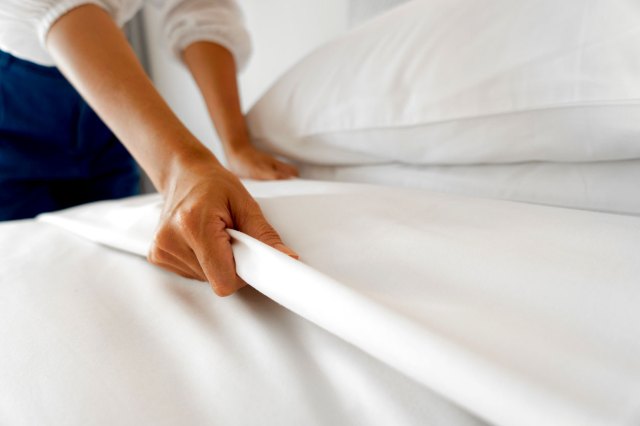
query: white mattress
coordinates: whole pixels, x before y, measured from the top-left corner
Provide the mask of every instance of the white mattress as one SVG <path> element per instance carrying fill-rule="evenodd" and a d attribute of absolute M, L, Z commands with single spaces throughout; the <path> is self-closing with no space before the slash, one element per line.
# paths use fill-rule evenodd
<path fill-rule="evenodd" d="M 640 418 L 640 317 L 637 308 L 640 298 L 640 218 L 369 186 L 294 181 L 248 185 L 270 220 L 303 259 L 299 263 L 239 233 L 234 233 L 234 251 L 239 274 L 267 298 L 249 289 L 227 299 L 216 299 L 207 287 L 167 274 L 145 263 L 142 258 L 98 246 L 57 229 L 52 224 L 128 252 L 143 254 L 150 243 L 160 199 L 150 197 L 95 204 L 42 218 L 49 223 L 30 221 L 0 226 L 0 316 L 0 381 L 7 383 L 0 395 L 0 422 L 29 423 L 153 424 L 252 424 L 477 424 L 476 416 L 497 425 L 635 425 Z"/>

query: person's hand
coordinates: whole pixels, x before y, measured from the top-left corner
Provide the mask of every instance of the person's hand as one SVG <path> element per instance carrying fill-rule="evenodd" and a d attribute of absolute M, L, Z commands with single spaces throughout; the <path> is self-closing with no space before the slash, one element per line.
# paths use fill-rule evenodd
<path fill-rule="evenodd" d="M 186 277 L 209 281 L 218 295 L 230 295 L 245 284 L 236 274 L 229 236 L 225 229 L 234 227 L 295 258 L 295 253 L 283 245 L 277 233 L 265 220 L 258 206 L 236 177 L 222 167 L 212 154 L 184 126 L 162 98 L 149 79 L 117 24 L 105 10 L 92 4 L 77 7 L 57 20 L 48 32 L 46 44 L 58 67 L 140 164 L 165 200 L 161 220 L 148 259 L 152 262 Z M 224 53 L 226 66 L 218 67 L 217 57 L 205 48 L 200 76 L 210 76 L 203 81 L 208 95 L 220 89 L 223 96 L 213 96 L 217 118 L 222 118 L 215 124 L 227 136 L 220 139 L 238 141 L 228 135 L 247 137 L 237 95 L 232 54 Z M 220 68 L 224 75 L 212 74 Z M 217 46 L 207 42 L 204 47 Z"/>
<path fill-rule="evenodd" d="M 265 153 L 249 145 L 241 148 L 229 150 L 226 155 L 229 168 L 235 175 L 241 178 L 245 178 L 261 180 L 274 180 L 289 179 L 298 176 L 298 171 L 294 166 L 284 163 Z"/>
<path fill-rule="evenodd" d="M 188 278 L 209 282 L 217 295 L 224 296 L 230 295 L 247 284 L 236 275 L 229 234 L 224 230 L 231 228 L 241 231 L 295 258 L 298 256 L 289 248 L 285 246 L 277 233 L 265 219 L 258 205 L 242 185 L 239 180 L 215 161 L 198 161 L 180 169 L 175 178 L 169 180 L 165 193 L 165 202 L 156 236 L 148 257 L 150 262 Z"/>

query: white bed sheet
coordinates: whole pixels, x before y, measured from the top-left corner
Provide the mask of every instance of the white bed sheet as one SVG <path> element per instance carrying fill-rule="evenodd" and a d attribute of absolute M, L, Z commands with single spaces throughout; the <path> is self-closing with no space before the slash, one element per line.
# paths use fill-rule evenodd
<path fill-rule="evenodd" d="M 90 242 L 50 224 L 30 220 L 0 225 L 0 425 L 98 425 L 102 426 L 125 425 L 394 425 L 481 426 L 485 423 L 420 384 L 283 307 L 249 287 L 226 299 L 217 298 L 207 285 L 183 279 L 152 266 L 142 258 Z"/>
<path fill-rule="evenodd" d="M 508 164 L 457 165 L 451 166 L 391 164 L 352 166 L 328 166 L 308 164 L 298 164 L 301 176 L 307 179 L 365 183 L 423 189 L 455 194 L 500 199 L 640 216 L 640 160 L 582 163 L 565 163 L 535 162 Z"/>
<path fill-rule="evenodd" d="M 233 233 L 238 273 L 265 295 L 430 389 L 490 423 L 501 425 L 635 425 L 640 419 L 640 292 L 640 218 L 370 186 L 320 183 L 298 181 L 249 185 L 268 217 L 291 246 L 303 256 L 301 264 L 241 234 Z M 141 198 L 84 207 L 42 218 L 91 239 L 135 253 L 145 253 L 159 209 L 159 199 Z M 115 264 L 106 270 L 92 263 L 99 274 L 111 273 L 109 281 L 117 281 L 131 273 Z M 338 378 L 334 384 L 349 386 L 351 370 L 333 366 L 329 376 Z M 174 349 L 177 358 L 187 351 L 189 333 L 177 331 L 185 340 Z M 406 397 L 392 387 L 382 399 L 388 403 Z M 311 358 L 325 360 L 326 348 L 317 344 Z M 156 271 L 170 288 L 181 280 Z M 28 263 L 23 260 L 21 266 L 4 266 L 17 277 Z M 224 333 L 236 333 L 234 321 L 220 325 Z M 226 301 L 204 299 L 198 303 L 223 306 Z M 362 396 L 375 391 L 375 385 L 365 384 Z M 50 253 L 39 261 L 51 269 Z M 414 411 L 400 408 L 405 417 Z M 42 275 L 44 268 L 29 273 Z M 461 424 L 456 418 L 446 424 Z M 128 297 L 124 288 L 119 299 Z M 371 413 L 374 421 L 383 418 Z M 375 378 L 363 371 L 362 377 Z M 164 302 L 175 302 L 163 295 Z"/>

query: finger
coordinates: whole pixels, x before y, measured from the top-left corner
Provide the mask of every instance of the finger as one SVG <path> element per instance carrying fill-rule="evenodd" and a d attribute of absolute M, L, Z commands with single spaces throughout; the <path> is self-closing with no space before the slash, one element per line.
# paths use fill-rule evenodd
<path fill-rule="evenodd" d="M 247 234 L 280 251 L 294 258 L 298 259 L 299 255 L 293 250 L 283 243 L 279 235 L 271 225 L 267 221 L 264 217 L 259 207 L 255 201 L 253 201 L 241 207 L 233 210 L 237 213 L 235 219 L 236 229 Z"/>
<path fill-rule="evenodd" d="M 282 164 L 274 160 L 270 165 L 272 169 L 272 179 L 281 180 L 287 179 L 290 177 L 288 172 L 287 172 L 285 168 L 282 167 Z"/>
<path fill-rule="evenodd" d="M 279 173 L 283 176 L 284 179 L 287 179 L 298 176 L 298 172 L 296 168 L 292 166 L 285 163 L 279 162 L 277 165 Z"/>
<path fill-rule="evenodd" d="M 222 297 L 231 295 L 247 284 L 238 277 L 235 271 L 235 263 L 231 249 L 230 236 L 226 231 L 227 225 L 221 218 L 217 218 L 212 221 L 204 225 L 204 231 L 201 235 L 206 236 L 205 242 L 193 241 L 194 252 L 203 271 L 213 290 L 217 295 Z"/>
<path fill-rule="evenodd" d="M 277 171 L 274 169 L 270 167 L 261 167 L 254 172 L 254 176 L 253 177 L 254 179 L 263 180 L 272 180 L 277 179 Z"/>
<path fill-rule="evenodd" d="M 162 253 L 162 256 L 165 261 L 180 267 L 181 269 L 189 271 L 198 281 L 207 281 L 204 273 L 194 253 L 189 247 L 185 245 L 179 256 L 160 248 L 157 249 L 159 253 Z"/>
<path fill-rule="evenodd" d="M 278 170 L 274 172 L 274 179 L 277 180 L 285 180 L 289 178 L 288 174 L 285 172 Z"/>
<path fill-rule="evenodd" d="M 297 168 L 291 165 L 283 163 L 283 166 L 290 176 L 294 177 L 298 177 L 299 176 L 299 172 Z"/>
<path fill-rule="evenodd" d="M 269 170 L 270 180 L 279 180 L 286 179 L 286 177 L 282 170 L 281 170 L 277 161 L 273 159 L 272 159 L 270 163 L 269 164 Z"/>
<path fill-rule="evenodd" d="M 202 279 L 202 281 L 207 281 L 201 266 L 192 249 L 182 237 L 172 238 L 169 244 L 157 244 L 156 247 L 160 254 L 164 254 L 170 258 L 168 259 L 183 264 L 191 270 L 194 274 Z"/>
<path fill-rule="evenodd" d="M 192 271 L 185 267 L 181 265 L 163 259 L 159 259 L 156 255 L 150 253 L 148 257 L 148 261 L 155 265 L 186 278 L 198 280 L 199 278 L 194 275 Z"/>
<path fill-rule="evenodd" d="M 206 280 L 204 273 L 193 251 L 184 238 L 185 234 L 178 231 L 187 225 L 178 220 L 178 228 L 170 227 L 165 227 L 156 234 L 152 248 L 150 251 L 150 259 L 162 261 L 173 264 L 184 270 L 190 270 L 193 275 L 204 281 Z"/>

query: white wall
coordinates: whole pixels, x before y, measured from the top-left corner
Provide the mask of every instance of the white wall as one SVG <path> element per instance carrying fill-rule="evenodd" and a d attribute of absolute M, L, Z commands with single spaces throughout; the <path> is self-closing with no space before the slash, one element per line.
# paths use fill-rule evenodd
<path fill-rule="evenodd" d="M 241 95 L 244 108 L 248 109 L 270 85 L 273 81 L 294 63 L 316 46 L 345 30 L 348 24 L 349 1 L 345 0 L 238 0 L 246 15 L 247 26 L 251 34 L 255 52 L 248 67 L 240 78 Z M 155 8 L 147 6 L 144 12 L 145 25 L 147 33 L 149 59 L 152 77 L 156 85 L 170 105 L 187 127 L 220 158 L 224 158 L 202 100 L 194 83 L 184 67 L 172 58 L 165 47 L 161 45 L 158 16 Z"/>

